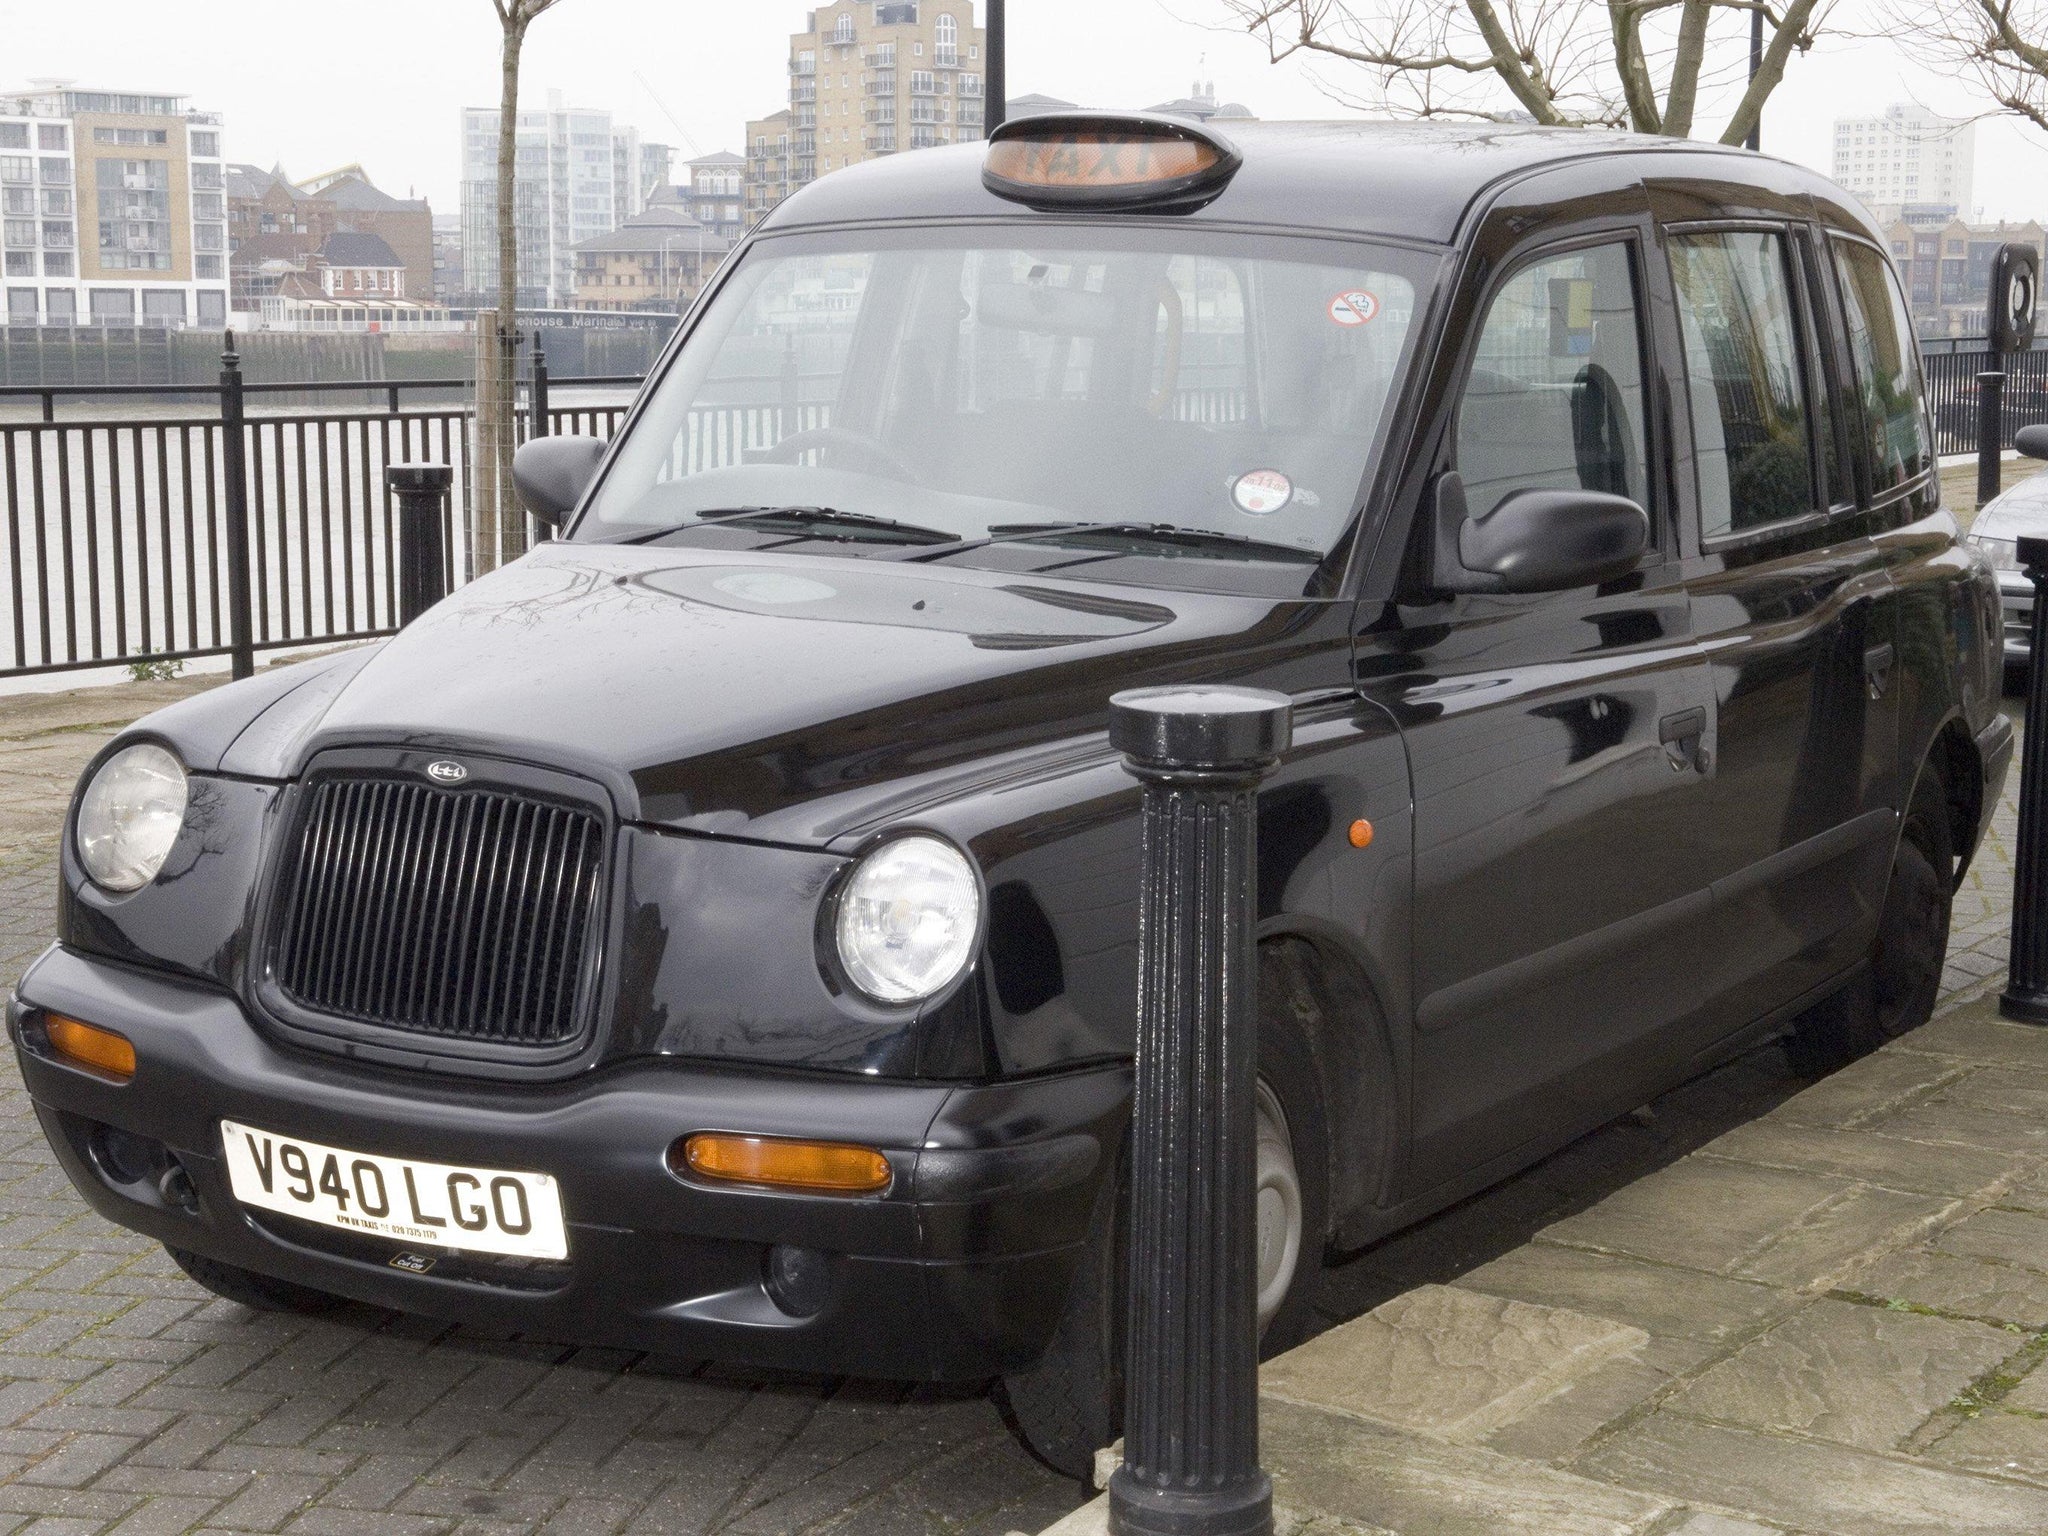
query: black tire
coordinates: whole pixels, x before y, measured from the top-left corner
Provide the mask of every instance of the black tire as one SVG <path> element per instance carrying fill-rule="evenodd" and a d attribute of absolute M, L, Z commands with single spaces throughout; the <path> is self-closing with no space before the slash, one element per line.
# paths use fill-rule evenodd
<path fill-rule="evenodd" d="M 1098 1198 L 1087 1243 L 1050 1341 L 1037 1362 L 1002 1377 L 1002 1389 L 1014 1427 L 1027 1448 L 1054 1470 L 1083 1481 L 1090 1479 L 1095 1452 L 1112 1444 L 1122 1431 L 1126 1303 L 1125 1238 L 1130 1223 L 1126 1163 L 1120 1157 L 1114 1179 Z M 1280 966 L 1261 964 L 1259 1079 L 1274 1093 L 1285 1115 L 1300 1193 L 1302 1239 L 1292 1284 L 1261 1337 L 1262 1359 L 1292 1347 L 1307 1336 L 1327 1242 L 1327 1132 L 1315 1064 L 1290 1007 Z"/>
<path fill-rule="evenodd" d="M 255 1310 L 313 1315 L 329 1312 L 346 1304 L 346 1298 L 248 1270 L 166 1245 L 166 1251 L 188 1276 L 215 1295 Z"/>
<path fill-rule="evenodd" d="M 1820 1076 L 1926 1023 L 1938 999 L 1950 928 L 1956 869 L 1946 788 L 1937 768 L 1930 762 L 1922 771 L 1901 830 L 1870 963 L 1852 983 L 1802 1015 L 1785 1042 L 1793 1068 L 1805 1076 Z"/>

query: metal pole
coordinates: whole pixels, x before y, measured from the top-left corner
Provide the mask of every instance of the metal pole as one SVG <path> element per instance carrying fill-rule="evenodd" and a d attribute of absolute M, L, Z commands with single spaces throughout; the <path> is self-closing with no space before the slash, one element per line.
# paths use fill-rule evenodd
<path fill-rule="evenodd" d="M 1759 7 L 1751 11 L 1751 27 L 1749 69 L 1749 79 L 1753 82 L 1761 71 L 1764 52 L 1764 10 Z M 1761 132 L 1761 109 L 1746 140 L 1746 147 L 1753 151 L 1760 150 Z"/>
<path fill-rule="evenodd" d="M 2001 458 L 2004 441 L 2003 420 L 2003 394 L 2005 376 L 2001 362 L 2001 369 L 1981 372 L 1977 375 L 1978 391 L 1978 450 L 1977 505 L 1980 509 L 2001 491 Z"/>
<path fill-rule="evenodd" d="M 2048 538 L 2021 536 L 2017 541 L 2017 556 L 2035 590 L 2031 621 L 2031 667 L 2022 750 L 2008 983 L 2000 999 L 2000 1013 L 2008 1019 L 2048 1025 L 2048 912 L 2043 911 L 2043 876 L 2048 873 L 2048 767 Z"/>
<path fill-rule="evenodd" d="M 408 625 L 447 594 L 448 588 L 444 553 L 446 500 L 453 483 L 453 468 L 439 463 L 412 462 L 387 465 L 386 482 L 397 503 L 399 542 L 398 583 L 398 617 L 400 628 Z"/>
<path fill-rule="evenodd" d="M 1256 789 L 1291 743 L 1291 704 L 1285 695 L 1251 688 L 1189 687 L 1130 690 L 1111 699 L 1110 740 L 1143 786 L 1130 1288 L 1124 1459 L 1108 1487 L 1112 1536 L 1271 1536 L 1271 1484 L 1258 1462 L 1256 1270 Z"/>
<path fill-rule="evenodd" d="M 987 0 L 985 35 L 987 57 L 984 84 L 984 138 L 990 135 L 1005 121 L 1006 99 L 1006 56 L 1007 50 L 1005 0 Z"/>
<path fill-rule="evenodd" d="M 231 676 L 236 679 L 252 677 L 254 668 L 249 525 L 245 452 L 245 409 L 240 364 L 232 330 L 226 332 L 220 377 L 223 475 L 225 483 L 224 538 L 227 563 Z"/>
<path fill-rule="evenodd" d="M 539 331 L 536 327 L 531 363 L 529 403 L 529 438 L 549 436 L 549 378 L 545 354 L 541 345 Z"/>

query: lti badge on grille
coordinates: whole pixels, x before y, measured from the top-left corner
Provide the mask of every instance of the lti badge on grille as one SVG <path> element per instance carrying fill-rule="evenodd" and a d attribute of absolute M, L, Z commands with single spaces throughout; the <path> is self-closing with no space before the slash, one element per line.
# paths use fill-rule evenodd
<path fill-rule="evenodd" d="M 351 1232 L 472 1252 L 558 1260 L 567 1258 L 566 1231 L 558 1185 L 551 1175 L 441 1164 L 346 1150 L 224 1121 L 220 1124 L 232 1192 L 242 1203 Z"/>

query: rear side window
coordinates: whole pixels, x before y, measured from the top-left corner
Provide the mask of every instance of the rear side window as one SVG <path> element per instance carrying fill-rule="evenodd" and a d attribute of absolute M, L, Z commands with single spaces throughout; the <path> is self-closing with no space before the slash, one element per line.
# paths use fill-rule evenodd
<path fill-rule="evenodd" d="M 1482 517 L 1512 493 L 1527 489 L 1585 489 L 1621 495 L 1648 504 L 1640 336 L 1630 248 L 1618 243 L 1581 249 L 1539 260 L 1515 274 L 1494 297 L 1488 309 L 1459 409 L 1455 455 L 1471 515 Z"/>
<path fill-rule="evenodd" d="M 1835 257 L 1841 277 L 1847 326 L 1863 410 L 1864 453 L 1871 466 L 1873 495 L 1881 495 L 1922 475 L 1932 464 L 1918 360 L 1904 301 L 1889 262 L 1872 247 L 1836 241 Z"/>
<path fill-rule="evenodd" d="M 1723 231 L 1676 236 L 1671 243 L 1672 268 L 1684 340 L 1703 537 L 1739 534 L 1808 513 L 1816 509 L 1806 382 L 1801 360 L 1785 236 L 1771 232 Z"/>

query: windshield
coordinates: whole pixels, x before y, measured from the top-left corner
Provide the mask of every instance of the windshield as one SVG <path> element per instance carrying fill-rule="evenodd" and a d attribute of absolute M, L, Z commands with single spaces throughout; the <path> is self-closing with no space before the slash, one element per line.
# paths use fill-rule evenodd
<path fill-rule="evenodd" d="M 1352 522 L 1436 258 L 1395 248 L 1285 237 L 1098 225 L 897 230 L 772 238 L 758 243 L 712 301 L 657 385 L 573 536 L 580 540 L 694 542 L 928 560 L 1129 580 L 1240 586 L 1216 567 L 1269 567 L 1259 587 L 1310 591 Z"/>

